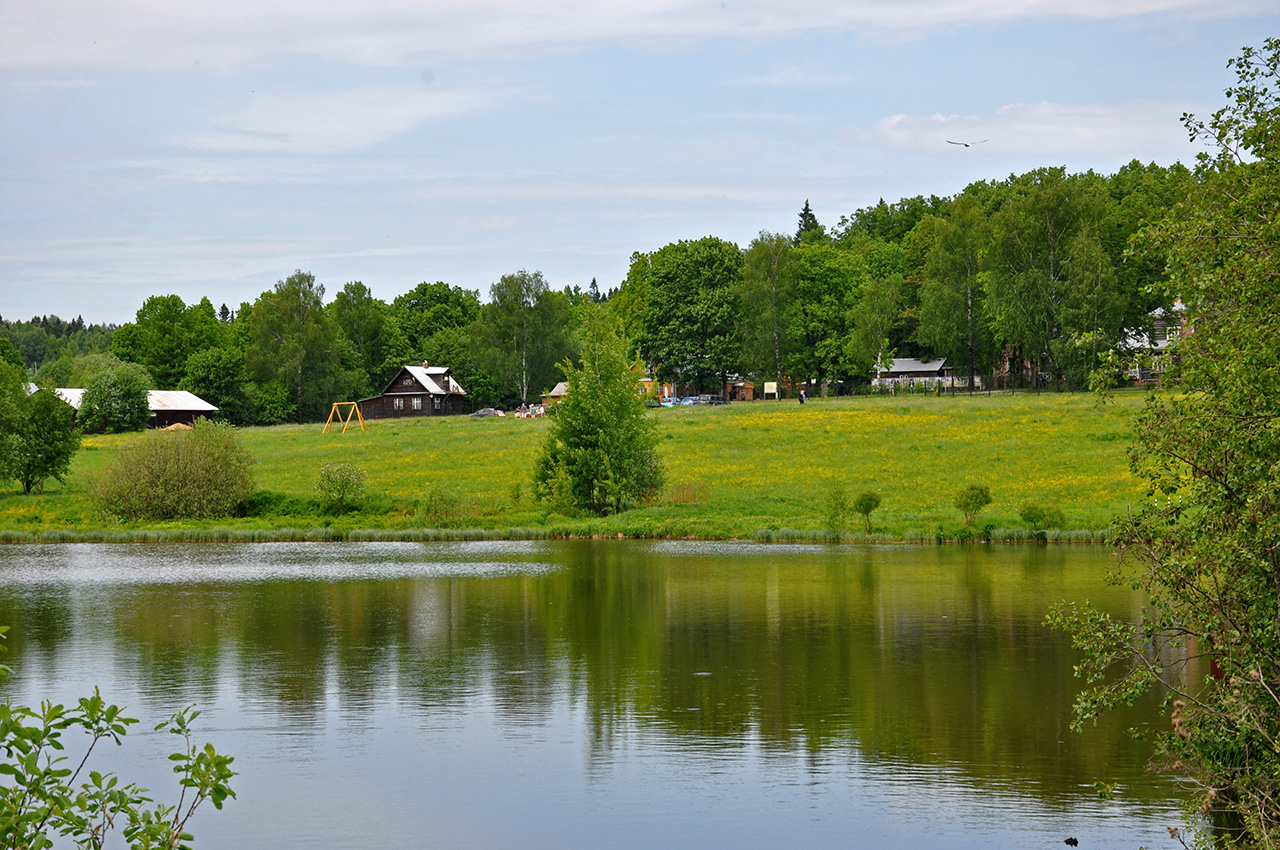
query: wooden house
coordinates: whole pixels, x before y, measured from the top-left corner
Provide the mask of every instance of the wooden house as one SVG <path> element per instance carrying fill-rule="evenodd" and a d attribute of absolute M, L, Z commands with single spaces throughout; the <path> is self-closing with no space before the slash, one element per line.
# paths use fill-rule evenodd
<path fill-rule="evenodd" d="M 550 406 L 556 404 L 566 396 L 568 391 L 568 385 L 566 381 L 560 381 L 548 392 L 542 394 L 541 399 L 541 403 L 545 406 Z"/>
<path fill-rule="evenodd" d="M 404 366 L 393 378 L 381 394 L 358 401 L 361 416 L 367 419 L 467 414 L 466 392 L 453 377 L 448 367 L 432 366 L 424 362 L 421 366 Z"/>

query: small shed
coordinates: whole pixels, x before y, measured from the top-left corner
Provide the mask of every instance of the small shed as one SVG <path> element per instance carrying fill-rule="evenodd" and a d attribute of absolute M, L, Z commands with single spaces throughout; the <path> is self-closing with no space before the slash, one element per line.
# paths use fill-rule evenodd
<path fill-rule="evenodd" d="M 190 425 L 201 416 L 210 418 L 218 411 L 217 407 L 188 391 L 176 390 L 150 390 L 148 394 L 148 401 L 151 412 L 151 416 L 148 422 L 148 427 L 163 428 L 176 424 Z"/>
<path fill-rule="evenodd" d="M 568 386 L 566 381 L 559 381 L 550 392 L 542 394 L 541 401 L 544 406 L 555 404 L 564 398 L 568 392 Z"/>
<path fill-rule="evenodd" d="M 380 395 L 363 399 L 358 402 L 361 415 L 367 419 L 466 414 L 466 392 L 454 378 L 448 367 L 432 366 L 425 362 L 421 366 L 409 365 L 401 368 Z"/>

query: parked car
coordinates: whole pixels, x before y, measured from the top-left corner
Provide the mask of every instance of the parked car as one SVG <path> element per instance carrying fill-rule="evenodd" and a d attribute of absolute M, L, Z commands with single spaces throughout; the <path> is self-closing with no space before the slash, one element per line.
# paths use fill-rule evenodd
<path fill-rule="evenodd" d="M 681 399 L 679 403 L 683 406 L 689 406 L 697 404 L 697 397 L 693 396 L 688 396 Z"/>
<path fill-rule="evenodd" d="M 697 397 L 696 404 L 715 405 L 722 405 L 728 403 L 724 397 L 720 395 L 710 394 L 705 394 Z"/>
<path fill-rule="evenodd" d="M 670 408 L 676 406 L 680 403 L 679 399 L 668 397 L 664 397 L 659 401 L 659 406 L 665 408 Z"/>
<path fill-rule="evenodd" d="M 481 408 L 470 414 L 471 419 L 472 418 L 493 417 L 503 415 L 494 408 L 490 407 L 485 408 Z"/>

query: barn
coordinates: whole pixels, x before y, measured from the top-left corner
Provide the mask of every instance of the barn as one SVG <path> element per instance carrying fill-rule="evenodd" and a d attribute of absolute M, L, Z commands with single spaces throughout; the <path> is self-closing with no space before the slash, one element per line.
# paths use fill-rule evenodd
<path fill-rule="evenodd" d="M 358 404 L 362 416 L 366 419 L 390 418 L 461 414 L 468 412 L 465 391 L 453 377 L 448 367 L 431 366 L 425 362 L 420 366 L 403 366 L 380 395 L 360 400 Z"/>

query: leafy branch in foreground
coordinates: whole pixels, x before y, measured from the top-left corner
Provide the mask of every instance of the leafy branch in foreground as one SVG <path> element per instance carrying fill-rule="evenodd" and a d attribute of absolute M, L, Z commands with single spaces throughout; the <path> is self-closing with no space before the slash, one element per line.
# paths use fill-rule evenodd
<path fill-rule="evenodd" d="M 5 700 L 0 706 L 0 799 L 0 847 L 4 850 L 41 850 L 55 846 L 54 838 L 69 839 L 76 847 L 100 850 L 116 827 L 131 850 L 176 850 L 189 847 L 193 838 L 186 825 L 206 800 L 220 810 L 227 798 L 235 796 L 230 786 L 232 757 L 218 753 L 210 743 L 199 748 L 191 739 L 191 724 L 200 714 L 192 708 L 183 709 L 155 728 L 181 735 L 185 749 L 170 756 L 179 777 L 180 797 L 176 806 L 155 805 L 147 790 L 133 783 L 121 783 L 117 776 L 88 768 L 90 758 L 100 742 L 109 741 L 119 745 L 136 719 L 124 716 L 120 707 L 105 703 L 96 688 L 92 696 L 81 698 L 75 708 L 44 701 L 37 710 Z M 89 738 L 85 750 L 73 768 L 66 752 L 65 732 L 79 730 Z M 8 674 L 8 669 L 0 665 L 0 681 Z M 1 638 L 8 627 L 0 627 Z"/>
<path fill-rule="evenodd" d="M 1239 847 L 1273 847 L 1280 842 L 1280 369 L 1280 230 L 1274 214 L 1280 207 L 1280 94 L 1272 86 L 1280 77 L 1280 39 L 1268 39 L 1262 51 L 1248 48 L 1232 62 L 1239 84 L 1226 92 L 1231 101 L 1206 124 L 1186 116 L 1191 134 L 1218 147 L 1217 156 L 1203 156 L 1188 196 L 1144 238 L 1168 256 L 1169 289 L 1185 301 L 1187 325 L 1166 375 L 1176 379 L 1175 389 L 1153 399 L 1140 418 L 1130 455 L 1132 468 L 1148 489 L 1145 507 L 1121 524 L 1118 536 L 1136 587 L 1147 591 L 1151 605 L 1139 624 L 1122 623 L 1089 608 L 1058 607 L 1050 621 L 1071 630 L 1085 658 L 1077 672 L 1092 685 L 1077 701 L 1077 725 L 1157 684 L 1170 693 L 1170 727 L 1156 739 L 1157 761 L 1196 780 L 1202 792 L 1190 809 L 1214 816 L 1213 824 L 1229 831 Z M 1207 847 L 1216 837 L 1204 831 L 1196 839 Z"/>

